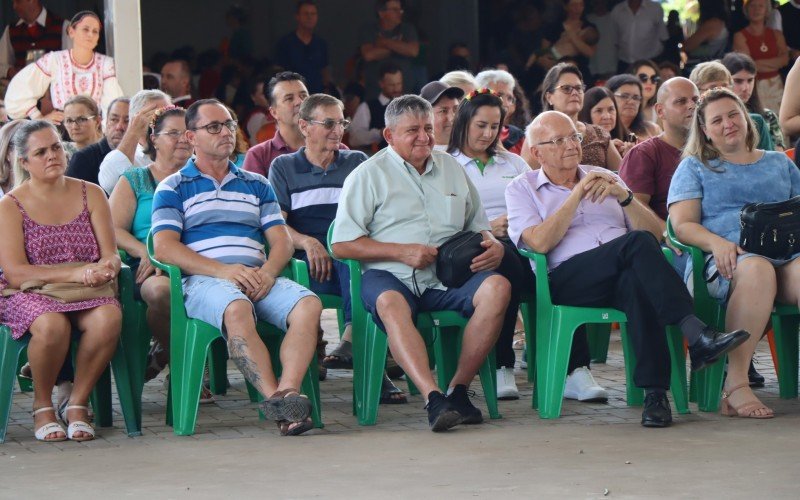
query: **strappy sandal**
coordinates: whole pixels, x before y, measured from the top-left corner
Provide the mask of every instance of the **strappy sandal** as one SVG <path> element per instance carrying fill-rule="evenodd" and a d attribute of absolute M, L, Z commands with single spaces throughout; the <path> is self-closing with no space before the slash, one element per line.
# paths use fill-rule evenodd
<path fill-rule="evenodd" d="M 74 441 L 79 442 L 89 441 L 95 439 L 95 430 L 91 425 L 84 421 L 78 420 L 73 422 L 68 422 L 67 434 L 67 438 Z M 86 410 L 88 413 L 88 407 L 84 405 L 67 405 L 64 413 L 65 417 L 67 412 L 72 409 Z M 88 435 L 80 437 L 74 437 L 77 432 L 82 432 Z"/>
<path fill-rule="evenodd" d="M 344 369 L 353 370 L 352 342 L 343 339 L 334 350 L 323 359 L 322 366 L 328 369 Z"/>
<path fill-rule="evenodd" d="M 755 414 L 755 412 L 762 409 L 772 412 L 772 410 L 756 399 L 756 400 L 743 403 L 738 406 L 733 406 L 729 400 L 730 396 L 739 390 L 745 387 L 749 387 L 749 383 L 744 383 L 734 387 L 728 391 L 723 391 L 720 410 L 720 414 L 732 417 L 762 419 L 770 419 L 774 417 L 774 413 L 770 413 L 765 415 Z"/>
<path fill-rule="evenodd" d="M 379 403 L 382 404 L 407 404 L 408 402 L 407 398 L 401 389 L 396 386 L 386 374 L 384 374 Z"/>
<path fill-rule="evenodd" d="M 26 362 L 20 369 L 18 375 L 21 378 L 26 380 L 33 381 L 32 374 L 32 370 L 29 362 Z"/>
<path fill-rule="evenodd" d="M 41 442 L 62 442 L 67 440 L 67 432 L 61 425 L 56 422 L 48 422 L 35 430 L 34 437 Z M 32 415 L 34 418 L 37 414 L 48 411 L 56 412 L 55 408 L 51 407 L 43 407 L 32 411 Z M 58 433 L 58 432 L 62 433 L 64 437 L 59 437 L 47 439 L 48 434 Z"/>
<path fill-rule="evenodd" d="M 280 430 L 281 434 L 285 436 L 292 435 L 299 435 L 313 428 L 313 423 L 310 418 L 311 408 L 311 404 L 307 397 L 299 393 L 297 389 L 289 388 L 274 393 L 267 399 L 261 403 L 261 410 L 268 419 L 275 420 Z M 300 424 L 292 427 L 295 423 Z"/>

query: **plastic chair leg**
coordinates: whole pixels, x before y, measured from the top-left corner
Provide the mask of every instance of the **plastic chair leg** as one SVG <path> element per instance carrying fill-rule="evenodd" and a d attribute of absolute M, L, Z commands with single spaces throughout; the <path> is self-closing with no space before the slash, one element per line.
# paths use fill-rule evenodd
<path fill-rule="evenodd" d="M 779 394 L 782 399 L 797 398 L 798 394 L 798 327 L 800 323 L 800 316 L 787 316 L 773 316 L 772 320 L 774 336 L 775 351 L 777 355 L 776 369 L 779 386 Z"/>
<path fill-rule="evenodd" d="M 701 371 L 696 373 L 698 403 L 698 407 L 701 411 L 710 412 L 715 412 L 719 411 L 725 363 L 728 356 L 725 356 L 713 365 Z"/>
<path fill-rule="evenodd" d="M 497 390 L 496 392 L 497 384 L 496 379 L 497 375 L 495 361 L 495 353 L 493 348 L 479 370 L 480 379 L 489 415 L 491 419 L 498 419 L 503 418 L 498 409 Z"/>
<path fill-rule="evenodd" d="M 210 388 L 213 394 L 218 395 L 225 395 L 230 384 L 227 377 L 227 366 L 228 356 L 227 347 L 223 339 L 219 339 L 214 341 L 211 345 L 208 357 L 209 378 Z"/>
<path fill-rule="evenodd" d="M 688 402 L 687 380 L 686 369 L 686 359 L 683 347 L 684 345 L 684 339 L 682 333 L 679 328 L 672 326 L 668 326 L 666 330 L 668 347 L 670 353 L 671 365 L 671 391 L 678 414 L 686 414 L 690 413 Z"/>
<path fill-rule="evenodd" d="M 9 329 L 4 327 L 0 332 L 0 445 L 4 442 L 7 430 L 11 407 L 13 394 L 13 386 L 22 352 L 27 346 L 27 338 L 19 341 L 12 340 Z"/>
<path fill-rule="evenodd" d="M 527 362 L 527 376 L 528 382 L 533 383 L 535 379 L 535 358 L 531 356 L 531 349 L 535 349 L 535 327 L 536 329 L 535 303 L 523 302 L 519 304 L 523 320 L 525 335 L 525 348 L 527 352 L 526 356 Z"/>
<path fill-rule="evenodd" d="M 454 327 L 441 327 L 435 326 L 432 330 L 434 349 L 434 357 L 436 366 L 437 378 L 437 382 L 440 390 L 445 393 L 457 369 L 459 350 L 459 338 L 463 332 Z"/>
<path fill-rule="evenodd" d="M 218 333 L 214 331 L 214 337 L 209 338 L 209 334 L 200 329 L 195 322 L 190 322 L 186 332 L 172 332 L 171 347 L 171 373 L 170 380 L 172 395 L 173 428 L 176 435 L 192 435 L 195 430 L 204 367 L 210 344 Z"/>
<path fill-rule="evenodd" d="M 141 392 L 134 387 L 134 381 L 132 376 L 127 354 L 124 347 L 121 342 L 111 362 L 111 370 L 113 373 L 116 384 L 118 397 L 126 428 L 127 434 L 132 437 L 141 435 Z"/>
<path fill-rule="evenodd" d="M 353 353 L 354 371 L 353 375 L 354 395 L 357 419 L 360 425 L 376 425 L 383 373 L 385 369 L 386 355 L 388 347 L 388 340 L 386 334 L 378 329 L 372 319 L 368 318 L 363 336 L 354 334 Z"/>
<path fill-rule="evenodd" d="M 318 366 L 314 357 L 304 377 L 301 388 L 302 393 L 308 397 L 312 404 L 312 413 L 311 418 L 316 428 L 323 428 L 324 426 L 322 419 L 321 403 L 321 399 L 319 387 L 319 383 Z"/>
<path fill-rule="evenodd" d="M 537 328 L 537 343 L 536 364 L 538 388 L 537 395 L 540 418 L 547 419 L 559 418 L 561 410 L 573 335 L 577 325 L 563 324 L 557 316 L 553 318 L 554 323 L 553 327 Z M 551 339 L 550 331 L 554 332 Z"/>
<path fill-rule="evenodd" d="M 111 404 L 111 380 L 110 371 L 107 367 L 98 380 L 90 396 L 90 400 L 95 414 L 94 423 L 100 427 L 109 427 L 113 426 L 113 420 Z"/>
<path fill-rule="evenodd" d="M 24 392 L 33 392 L 33 385 L 31 380 L 23 377 L 17 376 L 18 383 L 21 391 Z M 27 350 L 23 350 L 19 359 L 17 369 L 15 373 L 19 374 L 20 370 L 24 364 L 28 362 L 27 355 Z"/>
<path fill-rule="evenodd" d="M 611 324 L 587 324 L 586 327 L 591 360 L 596 363 L 606 363 L 610 340 Z"/>
<path fill-rule="evenodd" d="M 626 404 L 629 406 L 642 406 L 644 401 L 644 391 L 635 385 L 634 380 L 634 374 L 637 361 L 632 341 L 628 335 L 626 325 L 622 324 L 620 326 L 624 360 L 624 368 L 626 380 Z"/>

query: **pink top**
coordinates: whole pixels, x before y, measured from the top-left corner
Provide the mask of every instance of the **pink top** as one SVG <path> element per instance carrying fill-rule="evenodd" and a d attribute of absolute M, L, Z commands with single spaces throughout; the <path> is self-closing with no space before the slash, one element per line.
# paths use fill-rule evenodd
<path fill-rule="evenodd" d="M 630 222 L 616 199 L 608 196 L 601 204 L 582 199 L 576 211 L 574 218 L 562 240 L 547 254 L 549 271 L 575 255 L 593 249 L 627 233 L 631 228 Z M 558 210 L 565 202 L 571 193 L 570 189 L 553 184 L 542 169 L 521 174 L 509 184 L 505 193 L 508 212 L 508 233 L 512 241 L 520 248 L 528 248 L 521 239 L 522 234 L 527 228 L 539 225 Z M 611 171 L 598 167 L 579 165 L 578 176 L 581 180 L 589 171 L 598 170 L 613 174 L 624 185 L 619 177 Z"/>

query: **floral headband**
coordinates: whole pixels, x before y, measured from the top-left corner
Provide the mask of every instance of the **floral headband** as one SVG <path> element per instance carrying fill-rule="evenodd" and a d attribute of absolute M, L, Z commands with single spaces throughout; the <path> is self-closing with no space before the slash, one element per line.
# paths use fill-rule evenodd
<path fill-rule="evenodd" d="M 163 115 L 169 111 L 180 109 L 181 110 L 185 109 L 181 107 L 176 105 L 171 104 L 160 108 L 155 111 L 152 119 L 149 124 L 150 129 L 154 130 L 156 123 Z"/>
<path fill-rule="evenodd" d="M 470 100 L 475 97 L 481 95 L 489 94 L 494 96 L 499 97 L 496 92 L 486 87 L 474 90 L 465 96 L 465 100 Z"/>

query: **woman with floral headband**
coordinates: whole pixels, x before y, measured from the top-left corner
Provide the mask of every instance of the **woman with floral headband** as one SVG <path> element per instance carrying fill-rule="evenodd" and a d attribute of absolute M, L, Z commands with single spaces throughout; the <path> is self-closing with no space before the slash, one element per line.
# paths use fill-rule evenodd
<path fill-rule="evenodd" d="M 94 52 L 99 40 L 102 24 L 96 13 L 89 11 L 81 11 L 71 18 L 67 32 L 73 44 L 72 49 L 47 53 L 34 63 L 27 66 L 14 76 L 7 89 L 5 105 L 10 116 L 14 118 L 30 117 L 36 119 L 43 118 L 54 123 L 61 123 L 66 102 L 73 96 L 84 95 L 91 97 L 104 111 L 114 99 L 122 96 L 123 92 L 117 80 L 113 58 Z M 41 111 L 37 108 L 37 102 L 49 91 L 54 110 L 43 116 Z"/>
<path fill-rule="evenodd" d="M 800 251 L 785 259 L 774 259 L 748 252 L 740 247 L 740 211 L 745 204 L 756 202 L 779 202 L 800 195 L 800 172 L 784 153 L 757 149 L 758 134 L 745 105 L 731 89 L 718 87 L 705 92 L 698 103 L 681 163 L 672 178 L 668 198 L 669 215 L 678 238 L 684 243 L 699 247 L 708 255 L 704 273 L 709 293 L 721 303 L 726 305 L 726 328 L 743 329 L 754 334 L 728 355 L 729 365 L 723 390 L 721 412 L 726 415 L 761 419 L 773 417 L 773 411 L 758 400 L 749 385 L 748 370 L 755 349 L 770 319 L 774 303 L 799 304 L 800 297 Z M 686 277 L 691 276 L 691 260 L 686 271 Z"/>
<path fill-rule="evenodd" d="M 512 287 L 512 297 L 507 308 L 500 334 L 496 344 L 497 388 L 498 399 L 518 399 L 519 395 L 514 376 L 515 357 L 513 343 L 520 294 L 534 279 L 526 259 L 519 254 L 508 236 L 508 221 L 505 200 L 505 187 L 517 176 L 530 170 L 523 158 L 498 147 L 500 131 L 505 119 L 505 111 L 502 100 L 487 87 L 470 92 L 462 102 L 457 110 L 447 151 L 462 165 L 478 192 L 490 223 L 492 233 L 505 247 L 504 257 L 496 271 L 508 279 Z"/>
<path fill-rule="evenodd" d="M 146 381 L 156 377 L 169 361 L 169 280 L 153 267 L 149 260 L 146 248 L 146 241 L 151 225 L 151 210 L 153 194 L 158 183 L 167 177 L 177 172 L 186 164 L 192 153 L 192 148 L 186 138 L 185 109 L 172 105 L 157 109 L 150 124 L 145 152 L 153 161 L 150 165 L 127 170 L 119 180 L 110 196 L 111 213 L 118 247 L 126 252 L 131 257 L 129 262 L 135 277 L 135 295 L 147 304 L 147 322 L 154 339 L 153 347 L 148 355 L 148 364 L 145 374 Z M 211 395 L 203 395 L 200 399 L 208 399 Z"/>

